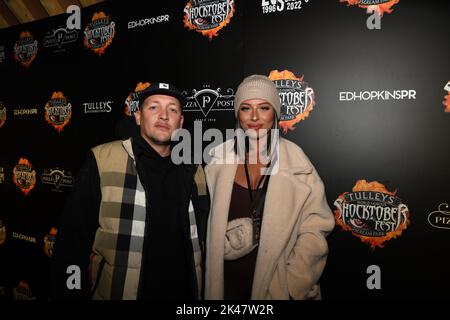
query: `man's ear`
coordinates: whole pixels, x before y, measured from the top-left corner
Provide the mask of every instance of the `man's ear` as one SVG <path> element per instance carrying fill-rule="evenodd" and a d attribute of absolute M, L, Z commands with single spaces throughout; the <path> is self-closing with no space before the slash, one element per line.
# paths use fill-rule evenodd
<path fill-rule="evenodd" d="M 181 115 L 180 124 L 179 128 L 182 128 L 183 126 L 184 121 L 184 117 L 185 116 Z"/>
<path fill-rule="evenodd" d="M 135 119 L 137 125 L 140 126 L 141 122 L 141 111 L 139 110 L 137 111 L 136 111 L 134 115 Z"/>

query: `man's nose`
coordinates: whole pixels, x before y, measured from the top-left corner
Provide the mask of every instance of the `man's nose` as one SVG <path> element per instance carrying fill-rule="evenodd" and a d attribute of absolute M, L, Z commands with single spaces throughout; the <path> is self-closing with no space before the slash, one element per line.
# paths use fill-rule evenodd
<path fill-rule="evenodd" d="M 167 120 L 168 118 L 168 112 L 166 108 L 161 108 L 160 115 L 160 119 L 162 119 Z"/>

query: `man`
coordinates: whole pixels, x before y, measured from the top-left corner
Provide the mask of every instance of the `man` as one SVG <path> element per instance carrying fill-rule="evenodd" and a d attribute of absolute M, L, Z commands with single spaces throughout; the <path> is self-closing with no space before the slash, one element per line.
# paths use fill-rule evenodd
<path fill-rule="evenodd" d="M 77 182 L 66 206 L 56 241 L 53 269 L 54 277 L 54 298 L 131 299 L 196 299 L 200 297 L 201 278 L 199 237 L 202 242 L 208 209 L 204 176 L 201 166 L 173 164 L 171 160 L 171 134 L 183 125 L 182 106 L 186 99 L 174 86 L 164 83 L 154 83 L 139 94 L 139 109 L 134 116 L 140 132 L 126 140 L 107 143 L 93 148 L 88 154 L 87 160 L 77 176 Z M 72 265 L 79 266 L 81 271 L 81 288 L 76 288 L 76 282 L 67 268 Z"/>

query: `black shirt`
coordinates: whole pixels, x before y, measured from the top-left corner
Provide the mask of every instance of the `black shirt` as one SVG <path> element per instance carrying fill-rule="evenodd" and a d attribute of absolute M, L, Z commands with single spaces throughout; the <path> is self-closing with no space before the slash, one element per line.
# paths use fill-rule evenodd
<path fill-rule="evenodd" d="M 192 245 L 190 237 L 190 227 L 188 211 L 189 195 L 189 190 L 185 188 L 183 178 L 182 167 L 172 163 L 170 156 L 162 157 L 141 137 L 134 137 L 132 144 L 139 176 L 147 196 L 147 214 L 140 288 L 139 299 L 195 299 L 195 291 L 194 263 L 192 259 Z"/>

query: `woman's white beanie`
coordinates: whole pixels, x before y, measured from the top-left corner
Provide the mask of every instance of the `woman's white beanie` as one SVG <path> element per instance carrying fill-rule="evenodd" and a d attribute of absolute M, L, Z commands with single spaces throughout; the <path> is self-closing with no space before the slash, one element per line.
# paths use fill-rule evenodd
<path fill-rule="evenodd" d="M 273 108 L 276 113 L 278 119 L 280 118 L 281 108 L 281 103 L 278 91 L 275 84 L 267 76 L 259 75 L 250 75 L 243 80 L 239 86 L 236 92 L 234 100 L 234 107 L 236 119 L 238 116 L 238 111 L 241 103 L 246 100 L 253 99 L 261 99 L 265 100 L 271 104 Z"/>

